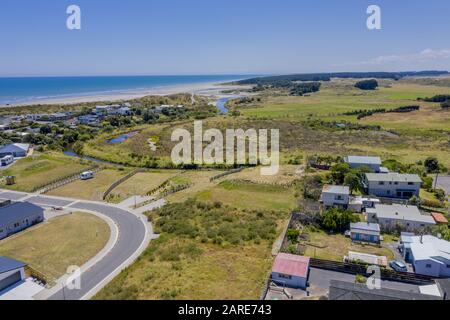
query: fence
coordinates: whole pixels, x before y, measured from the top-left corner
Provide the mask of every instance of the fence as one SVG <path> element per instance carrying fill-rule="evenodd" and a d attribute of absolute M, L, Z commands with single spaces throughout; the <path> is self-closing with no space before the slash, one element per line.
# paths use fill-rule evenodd
<path fill-rule="evenodd" d="M 55 279 L 52 279 L 48 276 L 47 276 L 33 268 L 29 266 L 26 266 L 25 269 L 26 274 L 33 278 L 39 282 L 44 286 L 46 287 L 50 287 L 54 285 L 56 281 Z"/>
<path fill-rule="evenodd" d="M 210 182 L 212 182 L 226 176 L 240 172 L 245 169 L 243 168 L 245 167 L 241 167 L 239 168 L 230 170 L 219 174 L 215 176 L 210 178 Z"/>
<path fill-rule="evenodd" d="M 121 184 L 123 183 L 135 175 L 141 172 L 145 172 L 145 169 L 141 168 L 139 169 L 137 169 L 123 177 L 117 181 L 112 184 L 103 195 L 103 200 L 105 200 L 112 191 Z"/>
<path fill-rule="evenodd" d="M 334 271 L 351 274 L 355 274 L 366 275 L 368 265 L 364 264 L 348 263 L 315 259 L 310 259 L 310 267 L 327 270 Z M 434 279 L 430 277 L 416 274 L 412 273 L 402 273 L 391 270 L 380 268 L 381 274 L 381 279 L 384 280 L 400 282 L 413 284 L 418 285 L 428 285 L 434 283 Z"/>
<path fill-rule="evenodd" d="M 32 192 L 35 193 L 43 194 L 75 181 L 80 179 L 80 175 L 84 172 L 87 171 L 98 172 L 104 169 L 98 166 L 92 166 L 77 173 L 61 178 L 60 178 L 49 183 L 44 184 L 33 189 Z"/>

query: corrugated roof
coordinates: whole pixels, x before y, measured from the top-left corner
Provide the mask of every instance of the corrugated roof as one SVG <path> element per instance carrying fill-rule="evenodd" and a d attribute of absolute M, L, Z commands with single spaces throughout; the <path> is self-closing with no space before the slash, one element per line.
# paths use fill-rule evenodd
<path fill-rule="evenodd" d="M 357 223 L 351 223 L 350 227 L 352 228 L 350 229 L 364 230 L 376 232 L 380 232 L 380 225 L 375 223 L 369 223 L 359 222 Z"/>
<path fill-rule="evenodd" d="M 434 212 L 431 214 L 434 219 L 437 222 L 435 223 L 446 224 L 448 223 L 448 221 L 447 219 L 443 214 Z"/>
<path fill-rule="evenodd" d="M 17 260 L 2 256 L 0 256 L 0 273 L 3 273 L 8 272 L 13 270 L 22 268 L 26 266 L 26 264 Z"/>
<path fill-rule="evenodd" d="M 396 204 L 390 205 L 386 205 L 378 204 L 373 208 L 369 208 L 365 211 L 370 214 L 376 214 L 377 218 L 386 219 L 391 219 L 411 221 L 421 222 L 422 223 L 435 224 L 434 219 L 430 216 L 421 214 L 417 206 L 408 206 Z"/>
<path fill-rule="evenodd" d="M 346 163 L 362 164 L 373 165 L 373 164 L 377 165 L 381 165 L 382 163 L 381 159 L 380 157 L 362 156 L 348 156 L 344 159 Z"/>
<path fill-rule="evenodd" d="M 422 181 L 420 177 L 416 174 L 410 174 L 388 173 L 366 173 L 365 175 L 367 180 L 370 182 L 376 182 L 380 181 L 389 182 L 406 182 L 421 183 Z"/>
<path fill-rule="evenodd" d="M 44 212 L 44 209 L 34 204 L 27 202 L 17 202 L 5 207 L 0 208 L 0 226 L 8 225 L 27 218 L 33 215 L 39 214 Z"/>
<path fill-rule="evenodd" d="M 306 278 L 308 274 L 310 258 L 302 256 L 282 253 L 280 253 L 276 258 L 272 270 L 272 272 L 281 274 L 301 277 Z"/>
<path fill-rule="evenodd" d="M 350 193 L 350 188 L 347 186 L 328 185 L 325 185 L 323 188 L 323 192 L 326 193 L 345 194 L 349 195 Z"/>
<path fill-rule="evenodd" d="M 28 151 L 30 147 L 30 145 L 28 144 L 14 143 L 16 144 L 12 144 L 6 145 L 0 148 L 0 152 L 2 153 L 13 152 L 24 151 Z"/>

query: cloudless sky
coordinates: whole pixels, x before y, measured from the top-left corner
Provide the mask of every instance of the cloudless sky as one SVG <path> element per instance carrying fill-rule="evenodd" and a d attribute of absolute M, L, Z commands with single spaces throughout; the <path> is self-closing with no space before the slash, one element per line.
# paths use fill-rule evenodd
<path fill-rule="evenodd" d="M 208 74 L 226 74 L 249 73 L 254 74 L 339 71 L 450 69 L 450 1 L 442 0 L 187 0 L 0 0 L 0 76 L 63 75 Z M 82 30 L 73 31 L 66 29 L 66 8 L 72 4 L 80 5 L 82 13 Z M 371 31 L 366 28 L 367 8 L 372 3 L 382 8 L 382 30 Z"/>

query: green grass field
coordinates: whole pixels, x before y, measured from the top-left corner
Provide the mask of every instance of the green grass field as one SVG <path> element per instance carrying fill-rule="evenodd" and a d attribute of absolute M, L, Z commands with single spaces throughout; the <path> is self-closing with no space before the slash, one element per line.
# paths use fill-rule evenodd
<path fill-rule="evenodd" d="M 68 267 L 74 265 L 81 266 L 103 249 L 110 237 L 110 230 L 107 224 L 98 217 L 85 213 L 78 212 L 70 215 L 61 216 L 0 241 L 0 255 L 17 259 L 26 263 L 36 270 L 42 273 L 50 279 L 56 279 L 65 274 Z"/>
<path fill-rule="evenodd" d="M 3 185 L 0 187 L 15 190 L 29 192 L 47 182 L 78 173 L 91 166 L 87 163 L 79 160 L 54 153 L 42 154 L 35 154 L 27 158 L 19 160 L 9 168 L 0 172 L 2 176 L 16 176 L 16 184 L 11 186 Z"/>

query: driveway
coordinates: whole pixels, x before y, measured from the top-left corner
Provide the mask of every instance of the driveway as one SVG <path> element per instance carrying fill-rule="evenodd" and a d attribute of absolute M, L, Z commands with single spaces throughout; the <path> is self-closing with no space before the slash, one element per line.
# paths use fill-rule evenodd
<path fill-rule="evenodd" d="M 132 263 L 143 251 L 153 235 L 150 226 L 144 216 L 138 215 L 117 207 L 106 204 L 86 201 L 52 197 L 31 195 L 24 193 L 19 193 L 0 190 L 0 198 L 15 200 L 24 199 L 38 205 L 49 206 L 59 206 L 77 210 L 84 210 L 98 213 L 105 216 L 113 221 L 119 229 L 119 236 L 116 242 L 109 252 L 99 261 L 81 274 L 81 290 L 70 290 L 66 288 L 52 288 L 52 295 L 46 298 L 53 300 L 72 300 L 89 299 L 94 295 L 126 267 Z"/>
<path fill-rule="evenodd" d="M 438 187 L 443 189 L 447 194 L 447 195 L 450 199 L 450 176 L 439 176 L 437 180 L 437 185 Z M 433 180 L 436 181 L 436 178 Z"/>

